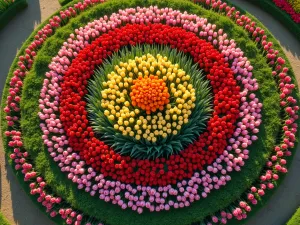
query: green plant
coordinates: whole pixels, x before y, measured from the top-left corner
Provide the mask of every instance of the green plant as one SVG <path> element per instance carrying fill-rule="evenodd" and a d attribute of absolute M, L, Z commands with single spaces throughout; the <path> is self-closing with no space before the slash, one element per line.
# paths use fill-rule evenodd
<path fill-rule="evenodd" d="M 287 223 L 287 225 L 296 225 L 300 224 L 300 208 L 297 209 L 297 210 L 289 220 Z"/>
<path fill-rule="evenodd" d="M 14 2 L 14 0 L 1 0 L 0 3 L 0 15 L 11 6 Z"/>
<path fill-rule="evenodd" d="M 3 225 L 10 225 L 10 224 L 6 218 L 5 218 L 1 212 L 0 213 L 0 224 Z"/>
<path fill-rule="evenodd" d="M 73 1 L 71 0 L 58 0 L 61 6 L 63 6 Z"/>

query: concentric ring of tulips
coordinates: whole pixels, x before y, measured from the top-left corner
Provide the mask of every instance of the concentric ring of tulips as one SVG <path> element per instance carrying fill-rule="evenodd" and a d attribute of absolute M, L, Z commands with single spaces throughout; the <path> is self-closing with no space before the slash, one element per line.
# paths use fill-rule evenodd
<path fill-rule="evenodd" d="M 222 157 L 217 159 L 217 160 L 213 165 L 213 167 L 208 167 L 208 172 L 213 172 L 213 175 L 214 174 L 218 171 L 222 171 L 222 174 L 226 174 L 226 170 L 219 164 L 224 160 L 227 162 L 228 168 L 227 166 L 229 172 L 233 169 L 229 169 L 233 166 L 234 169 L 239 170 L 239 166 L 238 165 L 242 166 L 243 164 L 243 158 L 247 159 L 247 150 L 242 151 L 242 153 L 240 150 L 233 154 L 230 153 L 230 154 L 226 151 L 224 152 L 225 156 L 222 155 Z M 233 55 L 231 50 L 235 50 L 234 46 L 234 42 L 231 41 L 226 44 L 230 43 L 231 46 L 226 48 L 223 45 L 223 54 L 229 56 L 229 58 L 233 59 L 236 57 L 235 56 L 241 60 L 237 61 L 234 60 L 235 64 L 237 62 L 244 62 L 244 63 L 238 64 L 238 68 L 234 66 L 232 66 L 232 70 L 236 73 L 241 73 L 245 76 L 249 75 L 248 74 L 246 68 L 243 69 L 243 65 L 248 66 L 246 67 L 250 70 L 253 68 L 249 67 L 249 65 L 247 61 L 245 64 L 245 60 L 247 59 L 241 57 L 243 53 L 240 50 L 236 51 Z M 206 174 L 205 171 L 202 171 L 202 177 L 204 174 L 203 180 L 204 182 L 204 177 L 209 183 L 209 185 L 202 194 L 203 198 L 209 191 L 209 190 L 213 188 L 213 187 L 218 188 L 216 187 L 223 184 L 220 183 L 226 183 L 226 180 L 230 179 L 230 177 L 226 177 L 226 178 L 222 175 L 220 181 L 216 176 L 215 178 L 215 174 L 212 180 L 209 174 Z M 243 80 L 243 84 L 250 90 L 257 89 L 257 84 L 254 83 L 257 81 L 251 79 L 251 77 L 249 81 L 249 77 L 246 79 L 239 75 L 237 78 L 240 80 Z M 105 185 L 105 180 L 103 180 L 103 176 L 101 175 L 96 177 L 96 181 L 99 181 L 99 179 L 101 184 L 100 187 L 104 186 L 104 187 L 108 185 L 106 183 Z M 199 174 L 197 172 L 192 178 L 194 181 L 197 180 L 198 184 L 201 183 L 201 178 L 199 178 Z M 250 103 L 250 105 L 258 103 L 256 98 L 252 93 L 250 99 L 256 100 Z M 230 142 L 234 144 L 233 149 L 237 149 L 238 144 L 237 142 L 236 144 L 234 139 L 230 140 Z M 192 19 L 198 18 L 194 15 L 181 15 L 184 17 L 189 17 Z M 241 128 L 237 128 L 239 129 L 235 132 L 235 137 L 239 136 L 241 132 Z M 69 174 L 69 178 L 73 179 L 74 183 L 77 180 L 73 178 L 78 177 L 77 174 L 75 177 L 71 174 Z M 94 36 L 94 33 L 90 31 L 86 30 L 88 32 L 85 37 L 89 34 L 91 38 Z M 222 35 L 220 35 L 219 42 L 223 42 L 222 38 L 226 38 L 226 34 Z M 55 157 L 56 161 L 60 158 L 55 156 L 56 154 L 55 153 L 51 153 L 53 157 Z M 242 91 L 242 96 L 246 96 L 248 91 Z M 81 188 L 86 185 L 85 183 L 80 183 L 79 186 Z M 200 21 L 205 24 L 207 22 L 205 19 L 201 19 Z M 179 185 L 186 186 L 188 182 L 183 182 L 183 183 Z M 62 64 L 66 63 L 62 60 L 64 56 L 59 60 Z M 61 52 L 60 50 L 60 55 L 66 55 L 66 52 Z M 226 148 L 231 152 L 232 148 L 233 147 L 231 147 Z M 205 33 L 201 32 L 199 33 L 203 36 L 205 36 Z M 259 121 L 257 121 L 255 126 L 259 126 Z M 58 77 L 55 75 L 54 79 L 58 80 L 59 76 Z M 64 72 L 62 68 L 62 70 L 57 70 L 57 72 Z M 51 76 L 52 76 L 53 72 L 51 72 L 47 74 Z M 246 101 L 246 97 L 243 97 L 242 101 Z M 237 158 L 234 157 L 234 154 L 238 154 Z M 92 190 L 91 194 L 95 194 L 95 191 Z M 216 183 L 215 185 L 211 185 L 211 182 Z M 90 189 L 90 188 L 87 184 L 86 189 Z M 58 58 L 55 58 L 54 61 L 58 61 Z M 60 166 L 63 166 L 63 163 L 61 161 Z M 53 64 L 49 66 L 53 68 L 54 68 Z M 249 112 L 244 111 L 245 115 Z M 232 164 L 231 162 L 234 158 L 234 162 Z M 174 12 L 181 13 L 178 11 L 172 11 Z M 64 68 L 68 67 L 64 64 Z M 82 167 L 81 171 L 85 171 Z M 239 126 L 244 126 L 241 124 L 239 124 Z M 66 171 L 68 171 L 68 169 L 66 166 Z M 169 12 L 172 12 L 171 8 Z M 223 33 L 220 30 L 219 33 Z M 93 169 L 89 169 L 90 172 Z M 170 187 L 166 188 L 170 190 Z M 224 39 L 225 43 L 226 43 L 226 40 Z M 43 84 L 46 85 L 47 82 Z M 242 111 L 246 108 L 244 106 L 244 108 Z M 254 128 L 249 128 L 252 129 L 256 129 Z M 211 41 L 215 41 L 217 40 L 213 40 Z M 249 140 L 249 144 L 251 144 L 250 142 Z M 54 64 L 58 65 L 57 63 Z M 94 172 L 91 173 L 95 174 Z M 74 153 L 71 154 L 74 155 Z M 229 161 L 226 160 L 229 159 Z M 80 165 L 82 165 L 81 162 Z M 89 176 L 88 179 L 90 179 Z M 71 37 L 72 39 L 72 34 Z M 79 37 L 80 39 L 80 34 Z M 221 50 L 221 45 L 220 48 Z M 76 51 L 74 54 L 75 55 Z M 257 111 L 258 112 L 261 110 Z M 239 139 L 240 141 L 240 136 Z M 121 186 L 124 187 L 126 186 Z"/>

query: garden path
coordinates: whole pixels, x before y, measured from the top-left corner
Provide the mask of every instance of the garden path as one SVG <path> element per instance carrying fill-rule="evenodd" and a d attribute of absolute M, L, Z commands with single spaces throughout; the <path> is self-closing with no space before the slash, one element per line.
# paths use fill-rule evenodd
<path fill-rule="evenodd" d="M 43 21 L 59 8 L 58 0 L 28 0 L 29 6 L 11 21 L 0 33 L 0 97 L 9 68 L 18 50 L 26 39 L 37 25 Z M 0 190 L 1 194 L 0 201 L 0 208 L 3 213 L 12 224 L 27 225 L 54 225 L 35 205 L 28 197 L 21 187 L 13 174 L 12 169 L 8 166 L 4 156 L 3 146 L 0 137 Z M 291 166 L 288 174 L 281 185 L 264 208 L 260 211 L 248 221 L 247 225 L 283 225 L 293 213 L 300 204 L 300 181 L 299 177 L 300 165 L 300 146 L 299 146 L 293 162 Z M 244 0 L 230 0 L 234 3 L 258 18 L 274 35 L 278 39 L 291 63 L 296 74 L 298 83 L 300 83 L 300 44 L 288 30 L 271 16 L 257 7 Z"/>

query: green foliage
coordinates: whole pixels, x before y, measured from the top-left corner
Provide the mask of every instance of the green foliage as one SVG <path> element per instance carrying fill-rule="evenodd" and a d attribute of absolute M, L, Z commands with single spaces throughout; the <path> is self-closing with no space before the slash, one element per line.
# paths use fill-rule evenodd
<path fill-rule="evenodd" d="M 10 225 L 10 224 L 6 218 L 5 218 L 1 212 L 0 213 L 0 224 L 3 225 Z"/>
<path fill-rule="evenodd" d="M 1 14 L 2 13 L 10 7 L 14 2 L 13 0 L 1 0 L 0 3 L 0 16 Z"/>
<path fill-rule="evenodd" d="M 299 225 L 300 223 L 300 208 L 298 208 L 298 209 L 295 213 L 290 219 L 287 223 L 287 225 Z"/>
<path fill-rule="evenodd" d="M 259 80 L 261 90 L 263 86 L 265 91 L 260 92 L 259 97 L 264 104 L 263 113 L 264 122 L 260 128 L 260 138 L 250 149 L 250 157 L 246 164 L 239 173 L 232 173 L 232 179 L 223 190 L 215 191 L 207 198 L 195 203 L 189 208 L 174 210 L 168 212 L 154 213 L 145 212 L 142 216 L 130 210 L 122 210 L 117 206 L 101 201 L 80 190 L 62 173 L 57 165 L 50 157 L 40 137 L 42 135 L 39 127 L 39 123 L 31 118 L 26 125 L 22 125 L 22 129 L 27 128 L 24 134 L 27 138 L 24 141 L 25 147 L 29 152 L 32 157 L 34 167 L 43 175 L 50 186 L 53 192 L 62 197 L 74 207 L 92 216 L 105 220 L 106 223 L 117 225 L 126 224 L 130 225 L 145 224 L 183 225 L 202 220 L 207 216 L 229 205 L 240 198 L 245 190 L 247 190 L 255 181 L 263 168 L 265 161 L 272 150 L 278 134 L 281 120 L 279 111 L 279 98 L 278 91 L 275 87 L 275 83 L 271 76 L 271 71 L 268 66 L 262 53 L 257 48 L 255 56 L 246 49 L 244 51 L 254 67 L 254 77 Z M 154 0 L 144 1 L 140 0 L 126 1 L 119 1 L 113 0 L 102 5 L 95 6 L 77 18 L 71 20 L 70 23 L 59 29 L 62 36 L 66 37 L 75 29 L 99 17 L 116 11 L 120 8 L 134 7 L 143 3 L 147 6 L 151 4 L 156 4 L 160 7 L 171 7 L 206 17 L 210 23 L 215 23 L 220 26 L 222 22 L 233 29 L 226 30 L 228 37 L 236 40 L 238 46 L 248 44 L 255 45 L 243 29 L 234 25 L 229 19 L 210 10 L 206 10 L 185 1 L 175 0 L 164 1 Z M 31 85 L 30 81 L 42 76 L 44 72 L 42 68 L 36 67 L 26 76 L 26 89 L 24 89 L 23 94 L 30 89 L 29 93 L 26 98 L 22 99 L 22 116 L 28 113 L 32 115 L 37 115 L 38 110 L 38 96 L 32 92 L 39 92 L 35 84 Z M 43 47 L 39 52 L 36 60 L 43 56 L 53 57 L 65 39 L 58 37 L 58 32 L 51 39 L 52 43 L 50 48 Z M 5 101 L 8 94 L 9 81 L 12 76 L 13 70 L 17 67 L 18 57 L 14 61 L 7 79 L 3 96 L 1 112 L 3 112 Z M 281 49 L 278 43 L 264 27 L 258 22 L 259 25 L 266 30 L 266 34 L 270 37 L 274 44 L 275 48 Z M 26 47 L 34 37 L 35 31 L 25 43 L 21 49 L 19 55 L 24 53 Z M 3 134 L 3 138 L 6 154 L 8 155 L 14 150 L 7 146 L 7 139 Z M 29 192 L 27 183 L 22 182 L 22 174 L 18 173 L 16 174 L 26 192 Z M 7 126 L 5 122 L 5 114 L 1 113 L 2 128 L 2 132 L 6 131 Z M 37 102 L 33 109 L 26 106 L 26 102 Z M 289 74 L 295 82 L 294 72 L 290 69 Z M 271 194 L 263 198 L 262 206 L 267 201 Z M 299 99 L 298 90 L 294 94 L 298 101 Z M 282 50 L 280 50 L 280 55 L 286 59 Z M 60 219 L 56 224 L 63 224 Z M 35 132 L 36 136 L 29 138 Z M 253 211 L 254 212 L 260 208 L 256 207 Z M 264 97 L 269 97 L 267 102 Z M 50 37 L 46 42 L 50 43 Z M 36 201 L 34 196 L 30 197 Z M 290 66 L 287 61 L 287 66 Z"/>
<path fill-rule="evenodd" d="M 173 154 L 177 154 L 196 139 L 205 128 L 206 122 L 210 116 L 212 110 L 210 105 L 212 97 L 210 92 L 209 83 L 203 76 L 201 71 L 197 69 L 197 64 L 193 64 L 193 61 L 184 54 L 166 46 L 148 45 L 142 45 L 123 49 L 113 55 L 110 59 L 106 60 L 103 64 L 95 73 L 95 78 L 88 83 L 89 95 L 87 95 L 89 116 L 91 119 L 94 130 L 99 134 L 102 140 L 116 151 L 123 155 L 130 155 L 131 157 L 143 159 L 153 159 L 159 157 L 168 157 Z M 114 121 L 110 121 L 104 114 L 105 109 L 101 106 L 103 83 L 107 81 L 107 74 L 111 73 L 120 62 L 125 62 L 136 57 L 140 57 L 148 53 L 154 56 L 158 54 L 168 57 L 168 60 L 173 64 L 178 64 L 181 69 L 191 76 L 191 83 L 196 91 L 196 96 L 195 107 L 192 111 L 187 124 L 183 124 L 177 135 L 170 134 L 165 138 L 159 136 L 155 143 L 151 143 L 146 139 L 142 138 L 136 141 L 135 137 L 125 136 L 119 131 L 114 128 Z M 171 92 L 170 105 L 175 104 L 176 99 Z M 130 106 L 128 110 L 133 111 L 136 107 Z M 130 101 L 130 96 L 125 96 L 126 100 Z M 167 81 L 167 88 L 172 82 Z M 161 112 L 164 118 L 165 110 L 159 112 Z M 138 79 L 135 73 L 133 79 Z"/>
<path fill-rule="evenodd" d="M 0 30 L 15 16 L 23 9 L 28 5 L 26 0 L 14 0 L 16 1 L 10 0 L 0 0 Z"/>
<path fill-rule="evenodd" d="M 63 6 L 69 3 L 70 2 L 72 2 L 72 0 L 58 0 L 61 6 Z"/>

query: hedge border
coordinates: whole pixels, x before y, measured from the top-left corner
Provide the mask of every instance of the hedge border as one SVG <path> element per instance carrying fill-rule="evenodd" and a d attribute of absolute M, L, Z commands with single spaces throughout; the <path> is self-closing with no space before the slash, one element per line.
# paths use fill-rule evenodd
<path fill-rule="evenodd" d="M 28 81 L 24 82 L 24 87 L 26 86 L 26 82 L 28 84 L 33 84 L 33 81 L 36 81 L 37 76 L 35 79 L 30 79 L 30 73 L 27 77 Z M 54 183 L 50 186 L 55 186 L 53 187 L 57 189 L 61 188 L 57 186 L 56 184 L 57 178 L 57 174 L 56 177 L 55 182 L 53 176 L 49 177 L 48 175 L 48 178 L 53 180 L 55 183 Z M 40 151 L 39 152 L 39 156 L 38 161 L 44 161 L 47 156 L 43 156 L 43 158 Z M 43 53 L 47 54 L 45 53 L 49 54 L 49 52 L 52 52 L 51 45 L 49 46 L 47 46 L 47 51 L 46 51 Z M 264 161 L 268 155 L 267 153 L 266 153 L 263 160 L 261 162 L 261 169 L 263 166 L 265 161 Z M 56 34 L 56 36 L 60 37 L 62 36 L 66 37 L 69 35 L 64 35 L 62 31 L 58 34 Z M 237 26 L 229 19 L 223 16 L 227 22 L 228 20 L 229 22 L 233 26 Z M 238 28 L 242 34 L 243 33 L 247 38 L 247 34 L 242 28 Z M 37 57 L 42 57 L 42 51 L 44 50 L 42 50 L 38 53 Z M 255 52 L 252 57 L 255 58 L 256 55 L 256 60 L 257 60 L 257 56 L 256 53 L 257 53 L 256 49 L 255 51 L 252 49 Z M 45 65 L 47 65 L 46 61 L 41 63 L 39 66 Z M 32 146 L 27 146 L 28 149 L 37 149 Z M 58 43 L 62 42 L 58 39 L 56 39 L 56 43 L 53 45 L 57 45 L 57 41 Z M 32 106 L 25 107 L 31 109 L 36 106 L 30 105 Z M 27 123 L 26 122 L 26 126 L 23 122 L 23 127 L 29 127 Z M 39 74 L 44 74 L 44 71 L 36 72 Z M 244 191 L 243 189 L 243 191 L 239 193 L 237 198 L 240 197 L 241 193 L 245 192 Z M 269 74 L 271 70 L 269 69 L 267 69 L 266 73 Z M 245 190 L 250 187 L 251 183 L 249 182 L 248 186 Z M 45 169 L 45 167 L 40 166 L 39 168 L 46 170 Z M 275 83 L 271 77 L 271 75 L 270 74 L 270 78 L 274 83 L 274 85 L 276 85 Z M 104 5 L 100 5 L 96 7 L 104 7 Z M 268 68 L 267 64 L 266 63 L 264 68 Z M 27 98 L 32 100 L 32 96 L 31 96 Z M 233 202 L 237 199 L 233 200 L 231 200 L 229 204 L 232 202 Z M 133 7 L 132 4 L 128 6 L 126 7 Z M 209 11 L 203 9 L 199 11 Z M 90 16 L 86 17 L 90 20 L 91 17 Z M 259 173 L 260 171 L 261 170 L 257 170 L 256 173 Z M 79 204 L 79 203 L 75 205 L 79 205 L 82 207 L 82 204 Z M 33 67 L 37 69 L 38 66 L 33 66 Z M 29 135 L 32 139 L 32 135 L 28 134 L 28 137 Z M 70 195 L 72 196 L 76 193 L 74 191 L 74 193 Z M 182 2 L 186 3 L 188 2 L 180 1 L 178 2 Z M 87 203 L 91 204 L 91 200 Z M 78 18 L 78 21 L 83 21 Z M 55 34 L 52 38 L 54 39 L 55 38 Z M 257 47 L 253 45 L 252 47 L 256 48 Z M 267 88 L 269 93 L 270 88 Z M 257 179 L 253 177 L 252 179 L 254 180 Z M 26 147 L 26 142 L 24 139 L 24 141 Z M 52 59 L 51 58 L 50 56 L 47 57 L 48 58 Z M 237 176 L 241 175 L 240 174 L 239 172 Z M 237 183 L 233 186 L 236 187 Z M 135 217 L 134 216 L 133 214 L 131 218 Z M 69 27 L 72 27 L 72 25 L 69 25 Z M 262 57 L 261 55 L 261 59 L 265 59 Z M 102 11 L 98 9 L 97 11 Z M 248 40 L 251 42 L 252 42 L 250 39 Z M 78 198 L 78 193 L 76 197 Z M 81 209 L 81 210 L 85 211 L 82 208 Z M 92 209 L 89 210 L 90 213 Z M 67 193 L 70 193 L 68 190 Z M 116 207 L 114 206 L 109 206 L 112 207 Z M 254 62 L 254 58 L 252 61 Z M 24 101 L 24 97 L 23 95 L 23 99 Z M 271 151 L 273 148 L 270 149 L 270 150 Z M 46 55 L 45 58 L 43 59 L 46 59 Z M 166 4 L 168 3 L 166 2 L 165 2 Z M 121 7 L 124 8 L 124 6 Z M 214 14 L 218 15 L 215 13 L 214 13 Z M 81 15 L 84 16 L 84 14 Z M 260 80 L 263 81 L 263 79 Z M 51 161 L 50 164 L 52 164 Z M 177 221 L 179 222 L 180 221 L 176 220 Z M 182 222 L 182 221 L 180 222 L 181 224 Z M 165 6 L 164 4 L 163 7 Z M 174 7 L 177 8 L 179 7 Z M 44 49 L 46 48 L 45 46 Z M 57 51 L 52 51 L 55 52 Z M 203 205 L 203 200 L 202 203 Z M 130 213 L 132 212 L 127 212 Z M 95 216 L 97 215 L 92 215 Z M 149 216 L 150 217 L 153 215 Z M 113 2 L 112 0 L 111 2 Z M 153 2 L 152 0 L 151 2 Z M 192 3 L 188 3 L 190 4 Z M 188 5 L 190 6 L 192 5 Z M 34 100 L 33 102 L 35 102 Z M 30 115 L 29 113 L 28 115 Z M 207 201 L 209 201 L 208 199 Z M 210 214 L 209 212 L 208 214 Z M 124 222 L 123 220 L 122 222 Z M 74 20 L 73 21 L 74 23 Z M 251 48 L 250 49 L 251 51 Z M 24 120 L 24 117 L 23 118 Z M 37 128 L 38 130 L 38 127 Z M 27 143 L 28 145 L 28 142 Z M 49 180 L 48 181 L 49 183 Z M 124 220 L 124 217 L 123 218 Z"/>
<path fill-rule="evenodd" d="M 17 0 L 6 10 L 0 16 L 0 30 L 4 28 L 12 19 L 14 17 L 22 10 L 28 6 L 28 4 L 26 0 Z"/>
<path fill-rule="evenodd" d="M 300 43 L 300 24 L 295 23 L 292 19 L 290 15 L 278 7 L 270 0 L 246 0 L 250 3 L 259 7 L 265 12 L 271 15 L 277 20 L 283 24 L 295 37 Z"/>
<path fill-rule="evenodd" d="M 299 225 L 300 223 L 300 209 L 299 207 L 296 211 L 289 220 L 288 219 L 287 225 Z"/>
<path fill-rule="evenodd" d="M 74 0 L 58 0 L 59 4 L 62 6 L 63 6 L 73 1 Z"/>
<path fill-rule="evenodd" d="M 0 210 L 0 224 L 3 225 L 10 225 L 10 223 L 8 221 L 4 216 Z"/>

